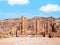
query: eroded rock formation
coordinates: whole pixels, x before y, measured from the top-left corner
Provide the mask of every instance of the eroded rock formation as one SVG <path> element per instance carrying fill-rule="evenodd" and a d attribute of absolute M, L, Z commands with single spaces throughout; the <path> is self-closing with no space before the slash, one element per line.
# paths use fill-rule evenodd
<path fill-rule="evenodd" d="M 44 37 L 52 37 L 50 38 L 56 37 L 60 37 L 60 19 L 55 18 L 51 17 L 36 17 L 29 19 L 25 18 L 27 17 L 22 16 L 21 18 L 9 19 L 4 20 L 0 20 L 0 38 L 4 37 L 2 38 L 11 37 L 23 37 L 21 36 L 25 37 L 24 36 L 32 35 L 36 37 L 36 36 L 39 37 L 43 36 Z"/>

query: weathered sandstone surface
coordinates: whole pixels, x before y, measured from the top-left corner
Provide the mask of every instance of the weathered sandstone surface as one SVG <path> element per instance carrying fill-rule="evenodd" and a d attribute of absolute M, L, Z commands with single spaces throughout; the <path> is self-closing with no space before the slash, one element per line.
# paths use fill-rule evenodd
<path fill-rule="evenodd" d="M 48 17 L 34 17 L 29 19 L 25 17 L 22 16 L 21 18 L 16 18 L 10 19 L 0 20 L 0 38 L 14 37 L 24 37 L 30 35 L 37 37 L 50 37 L 51 38 L 60 37 L 60 18 Z"/>

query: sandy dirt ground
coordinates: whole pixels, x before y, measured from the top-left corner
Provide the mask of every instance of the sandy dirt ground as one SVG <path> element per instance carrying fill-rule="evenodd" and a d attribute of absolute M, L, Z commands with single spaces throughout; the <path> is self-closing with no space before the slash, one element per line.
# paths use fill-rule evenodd
<path fill-rule="evenodd" d="M 14 38 L 11 37 L 9 38 L 0 39 L 0 45 L 60 45 L 60 38 L 53 38 L 41 37 L 12 37 Z"/>

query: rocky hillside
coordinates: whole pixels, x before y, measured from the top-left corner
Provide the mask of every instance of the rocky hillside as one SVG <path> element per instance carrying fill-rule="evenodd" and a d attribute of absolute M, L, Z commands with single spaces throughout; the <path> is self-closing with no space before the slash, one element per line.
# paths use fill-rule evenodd
<path fill-rule="evenodd" d="M 45 38 L 45 35 L 48 35 L 48 37 L 60 37 L 60 18 L 48 17 L 34 17 L 30 19 L 27 19 L 28 24 L 28 28 L 27 26 L 28 30 L 34 30 L 34 25 L 33 27 L 34 22 L 33 21 L 37 19 L 39 19 L 39 24 L 40 22 L 39 27 L 41 28 L 39 28 L 41 31 L 40 35 L 43 35 Z M 17 30 L 21 30 L 19 29 L 20 27 L 21 22 L 22 24 L 21 19 L 22 18 L 12 18 L 14 19 L 10 19 L 0 20 L 0 38 L 2 34 L 2 38 L 4 34 L 4 37 L 8 37 L 10 36 L 8 35 L 12 35 L 11 32 L 12 27 L 17 27 Z M 44 31 L 41 30 L 45 29 L 44 30 Z M 8 36 L 6 36 L 7 34 Z"/>

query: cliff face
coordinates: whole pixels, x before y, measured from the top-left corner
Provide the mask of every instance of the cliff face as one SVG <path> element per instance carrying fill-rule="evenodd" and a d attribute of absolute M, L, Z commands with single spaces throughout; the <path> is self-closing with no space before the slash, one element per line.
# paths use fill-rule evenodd
<path fill-rule="evenodd" d="M 38 35 L 38 36 L 42 35 L 43 37 L 47 37 L 45 36 L 50 37 L 60 37 L 60 19 L 56 19 L 52 17 L 36 17 L 29 19 L 28 19 L 25 17 L 20 17 L 22 18 L 9 19 L 4 20 L 0 20 L 0 37 L 13 37 L 11 36 L 16 37 L 24 35 L 27 35 L 25 36 L 30 35 L 34 35 L 34 36 Z"/>

